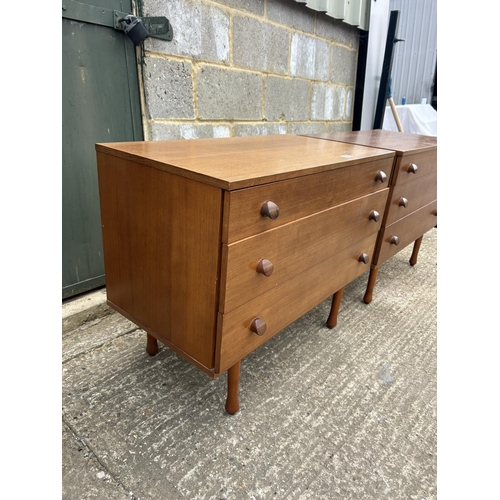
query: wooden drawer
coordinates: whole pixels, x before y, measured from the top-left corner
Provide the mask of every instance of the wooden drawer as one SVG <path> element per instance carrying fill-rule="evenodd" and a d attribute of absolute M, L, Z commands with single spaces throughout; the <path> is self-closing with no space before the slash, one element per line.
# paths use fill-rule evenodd
<path fill-rule="evenodd" d="M 434 201 L 409 215 L 386 227 L 381 229 L 379 237 L 380 241 L 380 250 L 375 263 L 379 265 L 413 242 L 428 231 L 437 224 L 437 201 Z M 395 244 L 391 242 L 393 235 L 399 239 L 399 244 Z"/>
<path fill-rule="evenodd" d="M 335 254 L 357 241 L 371 235 L 375 241 L 381 222 L 389 190 L 385 189 L 341 205 L 229 245 L 223 245 L 223 250 L 219 309 L 221 313 L 226 313 L 247 302 L 259 295 L 278 286 L 298 274 Z M 261 259 L 267 259 L 274 267 L 271 275 L 267 276 L 258 272 L 257 267 Z M 370 218 L 373 210 L 380 214 L 379 222 Z"/>
<path fill-rule="evenodd" d="M 393 156 L 379 160 L 371 161 L 324 172 L 240 190 L 225 192 L 224 205 L 225 214 L 222 239 L 224 243 L 232 243 L 239 240 L 288 223 L 347 201 L 379 190 L 387 187 L 393 165 Z M 261 208 L 266 201 L 271 201 L 279 207 L 279 215 L 275 220 L 261 215 Z M 381 170 L 387 178 L 384 182 L 377 180 L 377 174 Z"/>
<path fill-rule="evenodd" d="M 370 265 L 358 261 L 359 255 L 364 252 L 371 258 L 376 238 L 371 235 L 323 261 L 294 276 L 290 279 L 226 314 L 219 313 L 216 361 L 216 373 L 221 373 L 226 370 L 284 328 L 341 288 L 369 269 Z M 267 325 L 264 335 L 258 335 L 250 330 L 251 324 L 256 317 L 261 318 Z"/>
<path fill-rule="evenodd" d="M 399 185 L 413 180 L 417 178 L 424 177 L 437 171 L 437 154 L 436 150 L 431 150 L 422 152 L 403 155 L 397 162 L 396 168 L 394 172 L 394 178 L 391 185 Z M 415 173 L 412 172 L 411 165 L 415 165 L 417 167 Z"/>
<path fill-rule="evenodd" d="M 437 172 L 436 171 L 423 177 L 416 177 L 412 180 L 395 186 L 392 195 L 386 214 L 386 220 L 382 223 L 387 226 L 406 216 L 424 206 L 437 199 Z"/>

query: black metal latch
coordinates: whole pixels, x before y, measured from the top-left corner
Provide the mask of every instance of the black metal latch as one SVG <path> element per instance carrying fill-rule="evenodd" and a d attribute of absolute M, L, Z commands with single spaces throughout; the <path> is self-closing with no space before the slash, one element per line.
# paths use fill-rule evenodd
<path fill-rule="evenodd" d="M 62 17 L 67 19 L 110 27 L 119 30 L 123 30 L 136 46 L 148 37 L 159 38 L 167 41 L 171 41 L 173 37 L 173 29 L 168 19 L 162 16 L 150 17 L 137 17 L 131 14 L 88 4 L 83 3 L 73 0 L 63 0 L 62 5 Z"/>

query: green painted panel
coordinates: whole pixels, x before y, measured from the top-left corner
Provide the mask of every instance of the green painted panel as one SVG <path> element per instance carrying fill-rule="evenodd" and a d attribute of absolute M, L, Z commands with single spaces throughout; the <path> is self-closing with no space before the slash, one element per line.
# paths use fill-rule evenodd
<path fill-rule="evenodd" d="M 62 220 L 62 295 L 66 298 L 105 284 L 95 148 L 95 142 L 133 141 L 143 139 L 135 49 L 132 43 L 124 33 L 113 29 L 63 18 L 62 23 Z M 109 7 L 131 12 L 123 2 L 108 2 Z"/>

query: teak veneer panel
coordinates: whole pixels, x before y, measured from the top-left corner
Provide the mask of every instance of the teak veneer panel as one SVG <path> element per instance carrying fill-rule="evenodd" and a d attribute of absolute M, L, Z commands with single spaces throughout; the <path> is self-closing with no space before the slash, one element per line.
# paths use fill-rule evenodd
<path fill-rule="evenodd" d="M 225 313 L 273 288 L 277 294 L 280 289 L 276 287 L 297 274 L 339 252 L 351 243 L 372 234 L 374 242 L 381 223 L 381 215 L 378 222 L 369 219 L 372 209 L 382 214 L 385 206 L 389 189 L 382 190 L 301 219 L 229 245 L 223 245 L 223 256 L 222 263 L 220 312 Z M 269 276 L 257 273 L 256 268 L 258 261 L 263 258 L 270 260 L 274 266 L 274 272 Z"/>
<path fill-rule="evenodd" d="M 418 153 L 404 154 L 397 163 L 394 170 L 394 178 L 391 184 L 400 185 L 405 183 L 412 182 L 422 177 L 437 173 L 437 154 L 436 149 Z M 408 168 L 412 164 L 417 165 L 418 169 L 416 173 L 408 172 Z"/>
<path fill-rule="evenodd" d="M 380 245 L 380 250 L 374 259 L 377 265 L 380 265 L 430 230 L 437 224 L 437 201 L 434 201 L 407 216 L 388 226 L 381 228 L 379 237 Z M 397 236 L 400 244 L 396 245 L 391 243 L 392 236 Z"/>
<path fill-rule="evenodd" d="M 395 154 L 394 166 L 389 182 L 390 194 L 375 248 L 375 253 L 364 298 L 365 303 L 371 303 L 379 265 L 414 241 L 410 265 L 415 265 L 423 234 L 436 225 L 437 187 L 437 137 L 380 130 L 352 132 L 326 133 L 309 136 L 319 139 L 333 141 L 342 141 L 347 143 L 392 150 Z M 399 206 L 400 198 L 407 198 L 407 207 Z M 398 237 L 391 243 L 392 236 Z M 399 240 L 399 245 L 394 243 Z"/>
<path fill-rule="evenodd" d="M 357 162 L 362 163 L 373 160 L 391 157 L 394 154 L 383 149 L 371 148 L 339 142 L 318 141 L 312 138 L 285 134 L 281 135 L 169 141 L 152 141 L 96 144 L 96 151 L 102 152 L 185 177 L 228 190 L 238 189 L 302 176 L 343 167 Z"/>
<path fill-rule="evenodd" d="M 357 197 L 377 191 L 387 187 L 393 164 L 393 155 L 385 158 L 329 171 L 241 190 L 226 192 L 226 204 L 223 235 L 223 242 L 231 243 L 241 239 L 279 226 L 329 208 Z M 279 218 L 273 220 L 266 217 L 262 217 L 260 211 L 263 203 L 270 200 L 277 204 L 280 210 Z M 375 179 L 379 170 L 387 174 L 387 180 L 383 183 Z"/>
<path fill-rule="evenodd" d="M 349 143 L 390 150 L 395 151 L 400 155 L 416 152 L 421 152 L 435 149 L 437 145 L 437 138 L 433 136 L 427 136 L 416 134 L 411 134 L 377 129 L 377 130 L 358 131 L 348 132 L 328 132 L 324 133 L 307 135 L 309 137 L 324 139 Z"/>
<path fill-rule="evenodd" d="M 222 194 L 218 188 L 110 155 L 98 153 L 98 169 L 104 254 L 108 303 L 153 334 L 190 360 L 195 360 L 204 371 L 214 370 L 214 361 L 220 255 L 220 241 L 222 210 Z"/>
<path fill-rule="evenodd" d="M 434 172 L 424 177 L 415 178 L 412 182 L 406 182 L 395 186 L 392 192 L 392 196 L 386 214 L 386 219 L 383 223 L 384 227 L 390 224 L 437 199 L 437 173 L 434 169 Z M 408 202 L 406 207 L 399 205 L 401 198 L 406 198 Z"/>
<path fill-rule="evenodd" d="M 219 313 L 219 343 L 216 368 L 216 372 L 221 373 L 265 342 L 284 328 L 341 288 L 368 270 L 370 266 L 358 261 L 359 255 L 364 252 L 371 258 L 376 238 L 371 235 L 327 259 L 301 272 L 275 289 L 272 289 L 226 314 Z M 250 331 L 250 325 L 255 317 L 260 317 L 267 323 L 267 329 L 264 335 L 259 336 Z"/>
<path fill-rule="evenodd" d="M 407 168 L 410 163 L 417 163 L 420 176 L 425 176 L 437 169 L 437 137 L 405 133 L 383 130 L 368 130 L 366 131 L 342 132 L 334 132 L 308 135 L 307 137 L 322 139 L 330 141 L 337 141 L 389 150 L 395 152 L 397 164 L 394 169 L 393 175 L 390 180 L 391 185 L 412 180 L 416 174 L 408 173 Z"/>

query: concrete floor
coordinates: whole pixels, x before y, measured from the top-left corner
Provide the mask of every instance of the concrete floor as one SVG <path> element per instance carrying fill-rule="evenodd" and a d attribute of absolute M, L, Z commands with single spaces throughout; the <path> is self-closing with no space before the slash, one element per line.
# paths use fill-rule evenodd
<path fill-rule="evenodd" d="M 62 499 L 215 499 L 312 499 L 437 499 L 436 351 L 437 347 L 437 228 L 424 235 L 417 266 L 409 266 L 410 246 L 381 266 L 371 305 L 362 303 L 368 273 L 346 287 L 336 329 L 325 328 L 331 300 L 323 302 L 243 360 L 240 384 L 240 411 L 232 417 L 225 412 L 226 374 L 214 381 L 164 346 L 153 359 L 145 353 L 146 333 L 106 306 L 104 289 L 63 304 L 63 448 Z"/>

